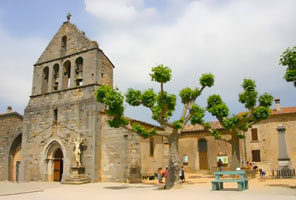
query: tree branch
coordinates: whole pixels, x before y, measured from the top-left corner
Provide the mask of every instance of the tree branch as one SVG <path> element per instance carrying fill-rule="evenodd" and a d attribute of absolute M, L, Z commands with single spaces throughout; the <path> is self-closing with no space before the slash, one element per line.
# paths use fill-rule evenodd
<path fill-rule="evenodd" d="M 251 108 L 250 111 L 247 116 L 238 122 L 238 124 L 233 127 L 232 130 L 236 130 L 238 127 L 243 126 L 241 125 L 249 121 L 251 117 L 252 117 L 254 112 L 254 108 Z"/>
<path fill-rule="evenodd" d="M 182 113 L 181 118 L 185 119 L 186 114 L 187 110 L 186 106 L 184 105 Z"/>

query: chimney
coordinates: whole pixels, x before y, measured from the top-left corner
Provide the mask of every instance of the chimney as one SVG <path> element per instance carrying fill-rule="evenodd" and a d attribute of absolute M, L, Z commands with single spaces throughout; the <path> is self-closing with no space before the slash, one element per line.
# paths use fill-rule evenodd
<path fill-rule="evenodd" d="M 12 108 L 13 107 L 9 106 L 7 108 L 7 113 L 11 113 L 12 112 Z"/>
<path fill-rule="evenodd" d="M 276 110 L 278 113 L 281 109 L 280 104 L 280 98 L 276 98 L 275 101 L 276 106 Z"/>

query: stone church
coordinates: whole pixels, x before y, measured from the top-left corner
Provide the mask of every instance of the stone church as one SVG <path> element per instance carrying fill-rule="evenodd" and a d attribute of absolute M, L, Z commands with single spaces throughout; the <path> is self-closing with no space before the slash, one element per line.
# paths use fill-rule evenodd
<path fill-rule="evenodd" d="M 39 181 L 62 181 L 70 175 L 71 167 L 75 165 L 73 157 L 74 153 L 73 140 L 79 136 L 84 139 L 81 145 L 81 161 L 85 170 L 85 174 L 91 182 L 100 181 L 135 181 L 139 175 L 137 167 L 140 163 L 139 148 L 139 138 L 121 129 L 110 129 L 106 124 L 101 104 L 97 102 L 94 96 L 94 92 L 98 86 L 103 84 L 112 86 L 113 80 L 113 70 L 114 66 L 95 41 L 88 39 L 83 32 L 68 20 L 63 23 L 35 64 L 33 75 L 32 91 L 29 102 L 25 109 L 23 117 L 17 113 L 8 111 L 4 116 L 7 120 L 11 119 L 12 123 L 1 120 L 1 135 L 1 168 L 0 180 Z M 130 180 L 130 173 L 134 173 L 133 180 Z"/>
<path fill-rule="evenodd" d="M 134 134 L 123 129 L 112 129 L 107 124 L 102 105 L 95 100 L 94 92 L 99 85 L 108 85 L 112 86 L 114 65 L 99 47 L 98 43 L 89 39 L 73 24 L 68 19 L 58 30 L 34 66 L 32 89 L 31 95 L 23 116 L 14 111 L 9 106 L 6 113 L 0 114 L 0 180 L 21 181 L 53 181 L 68 182 L 76 169 L 90 182 L 104 181 L 113 182 L 140 182 L 143 176 L 153 175 L 159 167 L 166 167 L 168 162 L 168 144 L 165 138 L 159 136 L 143 139 Z M 271 171 L 278 167 L 278 155 L 272 151 L 278 147 L 276 127 L 283 123 L 287 129 L 287 151 L 290 157 L 291 165 L 296 169 L 296 146 L 293 142 L 296 138 L 296 107 L 273 110 L 271 118 L 256 125 L 251 131 L 246 133 L 246 140 L 241 143 L 241 160 L 255 161 L 264 168 Z M 216 140 L 200 127 L 188 125 L 181 136 L 179 143 L 179 156 L 187 172 L 195 172 L 199 170 L 215 170 L 218 156 L 226 157 L 225 167 L 231 163 L 231 145 L 221 140 Z M 74 142 L 81 137 L 81 168 L 76 168 Z M 223 134 L 223 138 L 230 137 L 216 121 L 211 124 L 217 127 Z M 151 125 L 140 121 L 145 126 L 151 127 Z"/>

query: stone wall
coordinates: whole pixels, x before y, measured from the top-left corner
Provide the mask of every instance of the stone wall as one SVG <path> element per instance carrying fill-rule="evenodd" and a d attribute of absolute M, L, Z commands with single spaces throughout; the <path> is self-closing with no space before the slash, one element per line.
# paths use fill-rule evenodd
<path fill-rule="evenodd" d="M 10 152 L 12 145 L 14 141 L 22 132 L 22 116 L 17 113 L 13 112 L 11 113 L 0 114 L 0 181 L 6 180 L 10 179 L 9 175 L 11 170 L 11 167 L 9 163 L 11 158 L 10 156 Z"/>
<path fill-rule="evenodd" d="M 209 170 L 216 170 L 217 164 L 216 157 L 219 155 L 224 155 L 228 156 L 229 162 L 230 163 L 224 167 L 226 167 L 230 165 L 231 159 L 231 146 L 230 144 L 226 142 L 221 140 L 217 140 L 212 136 L 205 132 L 197 132 L 195 133 L 183 133 L 180 138 L 179 143 L 179 158 L 182 165 L 182 157 L 185 155 L 189 156 L 188 157 L 188 164 L 184 165 L 185 170 L 189 172 L 195 172 L 199 170 L 200 170 L 200 165 L 201 165 L 199 157 L 198 142 L 201 139 L 205 139 L 207 142 L 207 165 Z M 223 139 L 230 139 L 230 135 L 225 135 L 226 132 L 220 131 L 222 135 Z"/>
<path fill-rule="evenodd" d="M 122 128 L 115 129 L 110 127 L 107 123 L 107 115 L 102 118 L 101 135 L 102 135 L 101 146 L 102 144 L 101 154 L 101 158 L 102 166 L 100 174 L 101 174 L 101 181 L 106 182 L 141 182 L 141 156 L 140 141 L 140 137 Z"/>
<path fill-rule="evenodd" d="M 52 172 L 48 165 L 48 148 L 53 142 L 57 142 L 60 146 L 64 156 L 63 163 L 64 164 L 63 177 L 65 178 L 69 176 L 70 167 L 74 165 L 73 145 L 72 141 L 80 134 L 85 140 L 82 146 L 82 163 L 86 170 L 87 175 L 91 181 L 96 181 L 98 178 L 95 171 L 100 167 L 96 161 L 99 145 L 97 145 L 98 138 L 97 130 L 99 126 L 99 112 L 101 108 L 100 104 L 96 102 L 94 96 L 95 86 L 88 86 L 79 88 L 31 97 L 28 105 L 25 110 L 24 119 L 23 142 L 22 156 L 24 164 L 22 170 L 23 180 L 28 181 L 38 181 L 40 180 L 47 181 L 50 173 Z M 57 108 L 57 119 L 55 122 L 54 111 Z"/>
<path fill-rule="evenodd" d="M 275 170 L 278 166 L 278 133 L 276 129 L 278 125 L 283 125 L 286 129 L 286 134 L 285 132 L 287 146 L 287 150 L 291 160 L 292 167 L 296 169 L 296 147 L 295 143 L 296 139 L 296 116 L 295 112 L 290 114 L 273 115 L 268 119 L 260 122 L 254 125 L 253 124 L 253 128 L 257 128 L 258 132 L 258 140 L 252 140 L 251 131 L 250 129 L 246 134 L 246 138 L 247 160 L 252 162 L 252 150 L 260 150 L 261 162 L 256 162 L 259 168 L 261 168 L 266 171 L 271 175 L 273 170 Z"/>

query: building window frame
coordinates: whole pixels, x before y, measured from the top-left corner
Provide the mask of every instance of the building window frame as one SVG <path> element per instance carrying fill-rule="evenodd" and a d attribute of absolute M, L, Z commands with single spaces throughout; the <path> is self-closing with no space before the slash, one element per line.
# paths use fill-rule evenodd
<path fill-rule="evenodd" d="M 258 136 L 258 129 L 256 128 L 252 128 L 251 131 L 251 141 L 259 141 Z"/>
<path fill-rule="evenodd" d="M 257 150 L 253 150 L 251 151 L 252 157 L 252 162 L 261 162 L 261 153 L 259 149 L 255 149 Z"/>

